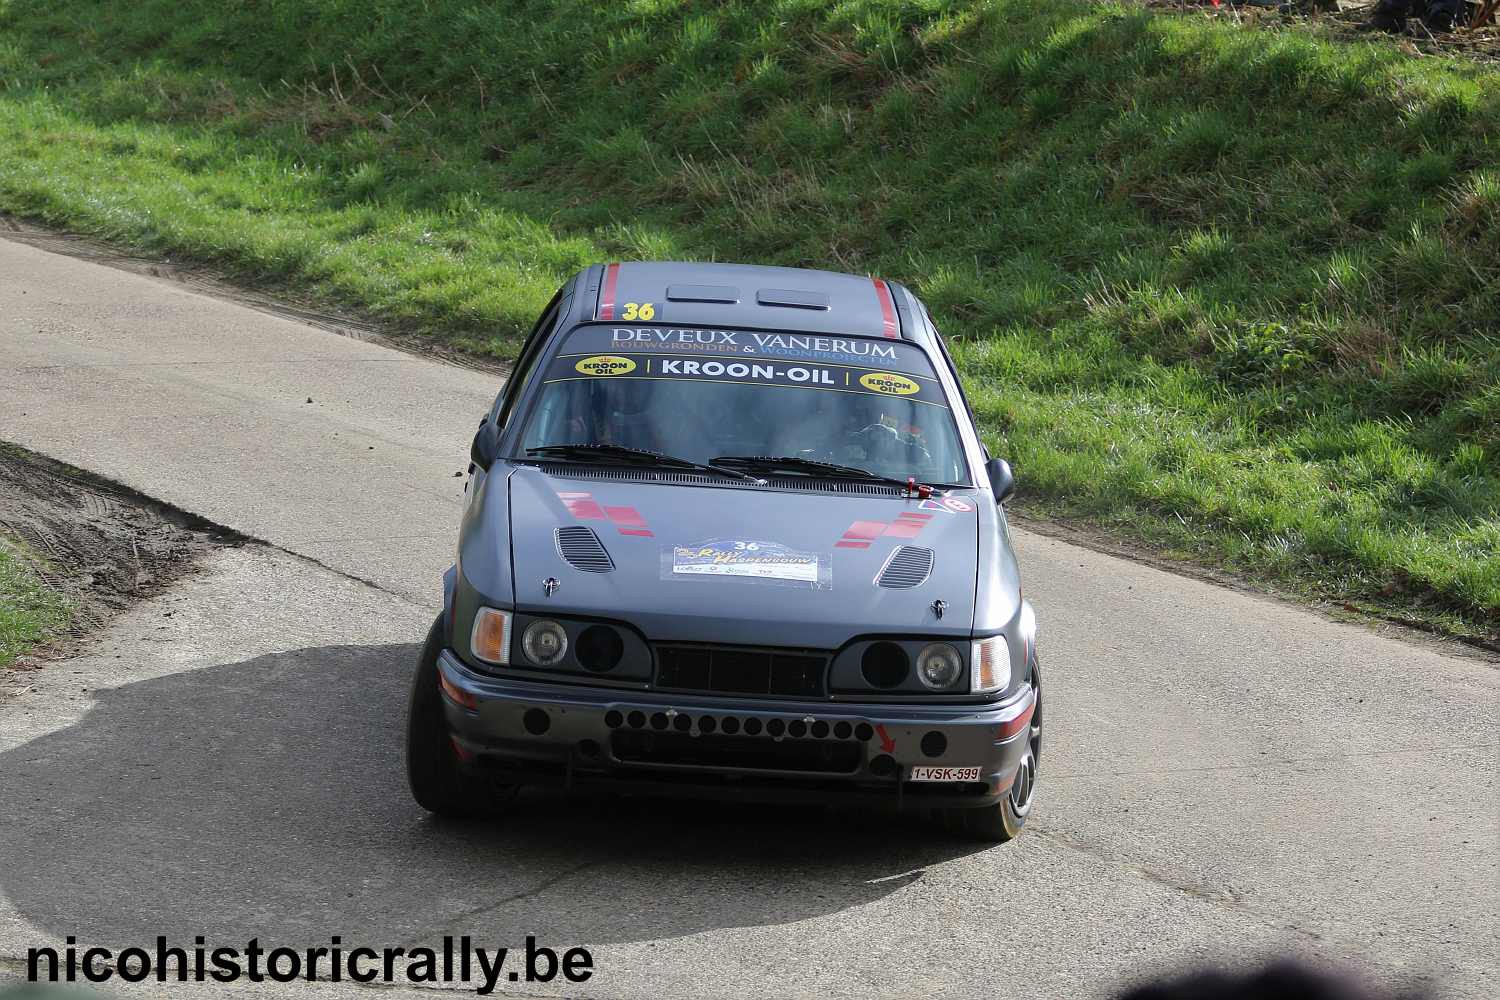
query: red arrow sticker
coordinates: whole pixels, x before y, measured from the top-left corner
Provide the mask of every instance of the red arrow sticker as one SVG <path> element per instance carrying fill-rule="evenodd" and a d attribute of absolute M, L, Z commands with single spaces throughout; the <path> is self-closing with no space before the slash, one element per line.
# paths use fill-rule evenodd
<path fill-rule="evenodd" d="M 882 751 L 886 753 L 892 752 L 896 745 L 895 740 L 888 736 L 883 724 L 877 724 L 875 728 L 877 733 L 880 738 Z"/>

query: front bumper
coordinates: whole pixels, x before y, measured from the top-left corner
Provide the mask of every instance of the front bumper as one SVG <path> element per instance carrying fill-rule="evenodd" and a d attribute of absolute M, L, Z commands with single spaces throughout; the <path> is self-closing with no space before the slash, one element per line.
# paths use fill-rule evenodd
<path fill-rule="evenodd" d="M 1029 685 L 1005 702 L 985 705 L 862 704 L 757 700 L 733 697 L 600 688 L 498 677 L 476 673 L 446 649 L 438 659 L 446 716 L 458 754 L 468 768 L 507 782 L 773 801 L 854 802 L 923 808 L 990 805 L 1008 792 L 1026 748 L 1035 695 Z M 977 781 L 909 781 L 913 766 L 979 768 Z"/>

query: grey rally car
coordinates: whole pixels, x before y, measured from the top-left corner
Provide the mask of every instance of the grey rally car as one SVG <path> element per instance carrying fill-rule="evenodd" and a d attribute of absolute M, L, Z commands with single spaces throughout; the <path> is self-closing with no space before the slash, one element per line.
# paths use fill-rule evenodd
<path fill-rule="evenodd" d="M 440 815 L 491 814 L 522 784 L 788 801 L 870 803 L 938 812 L 952 829 L 999 841 L 1017 835 L 1033 803 L 1042 721 L 1033 611 L 1023 597 L 1003 506 L 1014 485 L 1009 465 L 984 451 L 949 355 L 924 306 L 901 285 L 866 277 L 797 269 L 718 264 L 630 263 L 589 267 L 561 288 L 527 338 L 511 377 L 477 430 L 455 565 L 444 576 L 445 604 L 427 639 L 414 679 L 408 723 L 408 774 L 417 802 Z"/>

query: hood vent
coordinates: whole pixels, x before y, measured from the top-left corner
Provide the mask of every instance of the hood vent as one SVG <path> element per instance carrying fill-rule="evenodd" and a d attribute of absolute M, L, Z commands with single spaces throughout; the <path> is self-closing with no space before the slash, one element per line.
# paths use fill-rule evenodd
<path fill-rule="evenodd" d="M 611 571 L 614 567 L 610 556 L 592 529 L 586 526 L 569 526 L 557 528 L 555 532 L 558 550 L 563 559 L 575 568 L 587 572 L 601 573 Z"/>
<path fill-rule="evenodd" d="M 877 585 L 888 588 L 901 589 L 916 587 L 927 579 L 931 572 L 934 560 L 934 551 L 927 548 L 911 546 L 901 546 L 892 554 L 876 580 Z"/>

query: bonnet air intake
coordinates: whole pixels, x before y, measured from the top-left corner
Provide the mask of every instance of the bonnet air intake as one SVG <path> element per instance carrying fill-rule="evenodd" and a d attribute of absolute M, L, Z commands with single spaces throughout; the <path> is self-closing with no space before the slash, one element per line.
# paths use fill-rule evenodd
<path fill-rule="evenodd" d="M 912 588 L 924 582 L 931 573 L 934 560 L 934 551 L 928 548 L 912 546 L 901 546 L 891 556 L 877 578 L 876 583 L 882 587 L 898 589 Z"/>
<path fill-rule="evenodd" d="M 575 568 L 587 572 L 603 573 L 611 571 L 614 567 L 610 556 L 592 529 L 586 526 L 557 527 L 555 534 L 559 553 L 564 560 Z"/>

